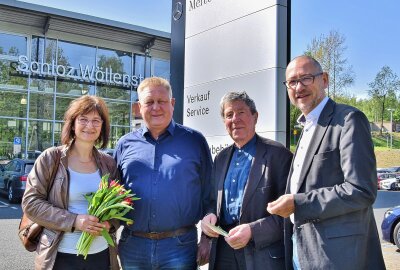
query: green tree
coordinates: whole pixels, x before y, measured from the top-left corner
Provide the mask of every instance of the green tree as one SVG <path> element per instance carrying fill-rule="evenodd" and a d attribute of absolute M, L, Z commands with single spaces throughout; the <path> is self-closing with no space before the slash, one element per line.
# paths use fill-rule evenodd
<path fill-rule="evenodd" d="M 352 66 L 348 64 L 348 60 L 344 55 L 346 49 L 345 42 L 345 37 L 337 31 L 333 30 L 326 36 L 322 35 L 318 38 L 314 38 L 308 46 L 305 54 L 311 56 L 319 61 L 324 71 L 329 74 L 329 83 L 327 91 L 328 96 L 335 100 L 339 96 L 346 95 L 345 89 L 349 86 L 351 86 L 354 82 L 355 75 L 353 71 Z"/>
<path fill-rule="evenodd" d="M 382 135 L 383 126 L 383 122 L 384 116 L 386 112 L 385 109 L 385 105 L 389 99 L 390 100 L 396 99 L 396 94 L 400 89 L 400 82 L 397 75 L 393 72 L 391 68 L 385 65 L 377 74 L 373 82 L 368 84 L 371 89 L 367 90 L 368 94 L 372 99 L 376 101 L 376 103 L 379 107 L 378 111 L 380 112 L 380 118 L 381 122 L 380 135 Z"/>

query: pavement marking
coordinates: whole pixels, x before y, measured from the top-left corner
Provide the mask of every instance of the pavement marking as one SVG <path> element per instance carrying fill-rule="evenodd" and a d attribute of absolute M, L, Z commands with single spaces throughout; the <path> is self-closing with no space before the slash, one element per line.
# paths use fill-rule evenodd
<path fill-rule="evenodd" d="M 4 204 L 2 205 L 0 205 L 0 207 L 7 207 L 10 205 L 2 201 L 0 201 L 1 204 Z"/>

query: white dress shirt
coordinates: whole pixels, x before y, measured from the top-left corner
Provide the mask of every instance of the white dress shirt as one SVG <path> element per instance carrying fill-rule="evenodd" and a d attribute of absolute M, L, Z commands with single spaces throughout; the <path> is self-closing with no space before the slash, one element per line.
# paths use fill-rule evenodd
<path fill-rule="evenodd" d="M 303 130 L 301 138 L 298 144 L 293 164 L 293 170 L 290 181 L 290 194 L 296 194 L 299 188 L 298 183 L 299 185 L 300 176 L 309 145 L 310 145 L 319 117 L 329 98 L 326 97 L 306 116 L 302 114 L 296 121 L 303 126 Z M 294 213 L 289 217 L 294 224 Z"/>

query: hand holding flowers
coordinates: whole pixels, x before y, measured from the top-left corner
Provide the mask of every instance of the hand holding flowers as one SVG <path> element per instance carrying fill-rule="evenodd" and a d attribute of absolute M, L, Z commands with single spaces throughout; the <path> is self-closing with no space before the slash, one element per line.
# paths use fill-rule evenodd
<path fill-rule="evenodd" d="M 94 216 L 85 214 L 80 214 L 76 217 L 74 225 L 75 230 L 89 233 L 96 236 L 100 235 L 104 227 L 107 231 L 109 231 L 110 225 L 108 221 L 107 221 L 100 223 L 98 218 Z"/>
<path fill-rule="evenodd" d="M 79 239 L 76 247 L 78 252 L 77 255 L 82 255 L 86 258 L 90 248 L 91 244 L 96 236 L 91 234 L 95 234 L 100 231 L 101 234 L 106 240 L 109 245 L 114 246 L 114 243 L 104 223 L 101 227 L 95 225 L 111 219 L 118 219 L 128 223 L 133 223 L 133 220 L 123 217 L 131 210 L 133 210 L 133 201 L 139 199 L 129 192 L 132 192 L 126 189 L 115 180 L 108 183 L 109 174 L 102 176 L 99 188 L 95 193 L 90 193 L 84 196 L 89 203 L 88 208 L 88 215 L 92 215 L 91 220 L 89 218 L 86 225 L 89 232 L 84 231 Z"/>

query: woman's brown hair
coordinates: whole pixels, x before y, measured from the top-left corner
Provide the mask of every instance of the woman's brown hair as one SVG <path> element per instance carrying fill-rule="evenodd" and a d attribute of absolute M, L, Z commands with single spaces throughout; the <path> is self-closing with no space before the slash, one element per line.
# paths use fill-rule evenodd
<path fill-rule="evenodd" d="M 61 143 L 64 144 L 69 145 L 75 137 L 75 133 L 73 129 L 74 124 L 77 117 L 95 111 L 98 113 L 103 121 L 100 135 L 96 142 L 97 145 L 100 145 L 100 148 L 104 148 L 107 146 L 109 139 L 110 127 L 109 112 L 107 107 L 103 99 L 96 96 L 86 95 L 72 101 L 64 115 L 64 125 L 62 129 L 61 138 Z"/>

